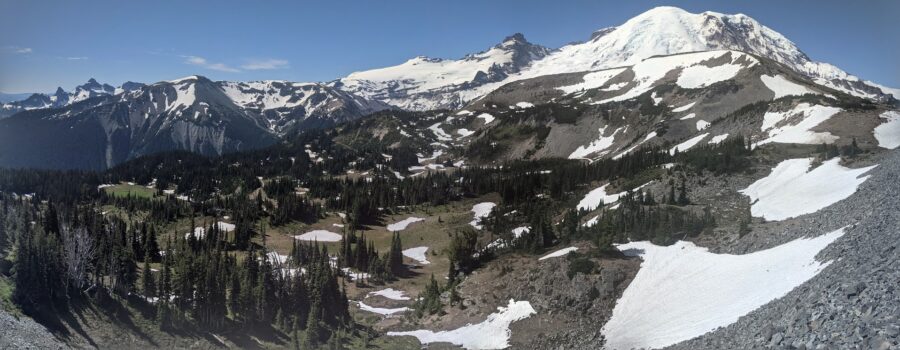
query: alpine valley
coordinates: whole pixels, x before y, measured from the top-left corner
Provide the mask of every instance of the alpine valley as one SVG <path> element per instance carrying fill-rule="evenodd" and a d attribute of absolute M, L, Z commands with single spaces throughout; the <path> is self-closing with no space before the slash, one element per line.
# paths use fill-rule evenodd
<path fill-rule="evenodd" d="M 245 82 L 214 81 L 200 75 L 152 83 L 127 82 L 118 87 L 92 80 L 75 88 L 2 103 L 0 113 L 0 348 L 75 348 L 504 349 L 900 349 L 900 150 L 900 92 L 812 59 L 786 37 L 743 14 L 691 13 L 675 7 L 656 7 L 618 25 L 584 34 L 587 40 L 552 49 L 532 43 L 516 32 L 488 49 L 453 60 L 418 56 L 398 65 L 357 72 L 331 81 L 306 83 L 273 80 Z"/>

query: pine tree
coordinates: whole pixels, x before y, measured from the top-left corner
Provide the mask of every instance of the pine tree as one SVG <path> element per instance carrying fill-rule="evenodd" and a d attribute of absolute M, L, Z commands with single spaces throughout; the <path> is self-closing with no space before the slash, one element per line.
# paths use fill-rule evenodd
<path fill-rule="evenodd" d="M 149 262 L 149 258 L 145 258 L 142 270 L 142 288 L 145 298 L 153 298 L 156 294 L 156 286 L 155 279 L 152 273 Z"/>
<path fill-rule="evenodd" d="M 305 336 L 303 340 L 302 347 L 304 349 L 316 349 L 320 341 L 321 335 L 319 312 L 320 307 L 318 303 L 314 303 L 311 311 L 308 315 L 306 325 Z"/>

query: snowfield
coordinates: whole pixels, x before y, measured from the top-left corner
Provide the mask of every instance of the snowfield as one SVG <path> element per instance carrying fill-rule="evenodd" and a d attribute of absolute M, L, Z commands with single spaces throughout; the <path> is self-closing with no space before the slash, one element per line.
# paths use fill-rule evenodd
<path fill-rule="evenodd" d="M 419 263 L 425 265 L 431 263 L 427 259 L 426 253 L 428 249 L 428 246 L 409 248 L 402 251 L 403 256 L 405 256 L 417 261 Z"/>
<path fill-rule="evenodd" d="M 539 260 L 543 260 L 551 258 L 564 256 L 574 251 L 578 250 L 578 248 L 576 247 L 567 247 L 569 248 L 564 248 L 548 254 L 538 259 Z"/>
<path fill-rule="evenodd" d="M 614 203 L 627 193 L 627 191 L 613 194 L 607 194 L 606 189 L 609 184 L 606 184 L 591 191 L 578 203 L 577 208 L 579 210 L 584 210 L 591 211 L 597 209 L 602 203 L 603 205 Z M 648 183 L 630 190 L 633 192 L 649 184 Z"/>
<path fill-rule="evenodd" d="M 395 223 L 387 225 L 387 230 L 393 232 L 405 230 L 410 224 L 417 222 L 424 221 L 424 218 L 410 217 Z"/>
<path fill-rule="evenodd" d="M 314 230 L 309 232 L 299 235 L 294 236 L 295 239 L 300 240 L 308 241 L 331 242 L 339 242 L 342 238 L 341 234 L 340 234 L 325 230 Z"/>
<path fill-rule="evenodd" d="M 718 144 L 727 139 L 729 135 L 728 133 L 720 135 L 719 135 L 712 137 L 708 143 L 709 144 Z"/>
<path fill-rule="evenodd" d="M 687 88 L 705 86 L 732 78 L 743 68 L 751 67 L 759 62 L 749 55 L 737 51 L 719 50 L 710 51 L 689 53 L 667 56 L 661 56 L 649 58 L 635 64 L 630 68 L 634 73 L 634 80 L 637 84 L 623 94 L 597 102 L 597 104 L 619 101 L 623 101 L 637 97 L 651 90 L 656 82 L 663 78 L 671 71 L 683 67 L 682 75 L 687 74 L 686 78 L 679 77 L 677 84 Z M 730 62 L 712 68 L 704 66 L 704 62 L 724 57 L 730 55 Z"/>
<path fill-rule="evenodd" d="M 367 297 L 372 295 L 381 296 L 393 300 L 397 300 L 401 301 L 410 300 L 411 297 L 405 296 L 405 292 L 399 290 L 395 290 L 391 288 L 387 288 L 382 290 L 370 292 L 368 293 Z"/>
<path fill-rule="evenodd" d="M 669 154 L 674 155 L 676 151 L 683 152 L 688 150 L 696 145 L 701 141 L 710 134 L 704 133 L 693 138 L 687 140 L 677 145 L 670 149 Z"/>
<path fill-rule="evenodd" d="M 801 103 L 788 112 L 765 112 L 761 130 L 768 131 L 769 138 L 753 144 L 757 146 L 769 143 L 784 143 L 813 144 L 832 143 L 839 138 L 827 132 L 814 132 L 810 130 L 843 110 L 836 107 L 831 107 Z M 801 121 L 791 124 L 787 119 L 801 118 Z"/>
<path fill-rule="evenodd" d="M 608 81 L 626 70 L 625 68 L 616 68 L 587 73 L 582 77 L 583 81 L 582 83 L 555 88 L 566 94 L 597 88 L 604 86 Z"/>
<path fill-rule="evenodd" d="M 488 113 L 481 113 L 475 118 L 479 118 L 484 120 L 484 125 L 486 125 L 490 123 L 495 120 L 495 117 Z"/>
<path fill-rule="evenodd" d="M 469 324 L 454 330 L 442 331 L 419 330 L 400 332 L 388 332 L 387 336 L 412 336 L 416 338 L 423 344 L 427 344 L 439 342 L 447 342 L 468 349 L 503 349 L 510 346 L 508 342 L 511 335 L 509 327 L 512 322 L 524 319 L 536 313 L 528 301 L 516 301 L 511 299 L 507 307 L 498 307 L 498 311 L 489 315 L 485 321 L 477 324 Z"/>
<path fill-rule="evenodd" d="M 900 144 L 900 111 L 886 111 L 879 116 L 882 118 L 887 120 L 873 129 L 873 133 L 880 147 L 891 149 L 897 148 Z"/>
<path fill-rule="evenodd" d="M 671 111 L 677 113 L 686 111 L 693 107 L 696 103 L 696 101 L 695 101 L 680 107 L 674 108 Z"/>
<path fill-rule="evenodd" d="M 534 107 L 534 104 L 530 102 L 527 102 L 523 101 L 521 102 L 517 102 L 514 106 L 520 109 L 525 109 Z"/>
<path fill-rule="evenodd" d="M 845 168 L 839 164 L 840 158 L 834 158 L 823 163 L 814 169 L 810 169 L 813 158 L 785 160 L 778 164 L 769 175 L 755 182 L 740 192 L 750 197 L 752 204 L 751 215 L 773 221 L 777 221 L 815 212 L 848 197 L 854 193 L 860 184 L 866 181 L 870 176 L 859 177 L 878 165 L 855 169 Z"/>
<path fill-rule="evenodd" d="M 701 131 L 707 128 L 710 124 L 709 122 L 702 120 L 698 120 L 696 123 L 696 127 L 698 131 Z"/>
<path fill-rule="evenodd" d="M 648 133 L 646 137 L 644 139 L 637 143 L 633 145 L 629 148 L 623 151 L 617 155 L 613 157 L 614 161 L 621 158 L 640 146 L 644 143 L 657 136 L 657 135 L 656 131 L 651 131 L 653 132 Z"/>
<path fill-rule="evenodd" d="M 437 139 L 443 141 L 451 141 L 454 139 L 442 129 L 441 130 L 440 126 L 443 122 L 438 122 L 428 127 L 428 129 L 432 131 Z"/>
<path fill-rule="evenodd" d="M 405 312 L 411 310 L 411 309 L 407 307 L 393 308 L 385 308 L 373 307 L 368 305 L 361 301 L 357 302 L 358 303 L 360 310 L 374 313 L 387 316 L 388 315 L 392 315 L 398 313 Z"/>
<path fill-rule="evenodd" d="M 715 254 L 690 242 L 680 241 L 671 246 L 663 247 L 644 241 L 618 245 L 618 249 L 629 255 L 639 255 L 643 260 L 640 269 L 615 305 L 611 318 L 601 331 L 606 337 L 608 349 L 660 348 L 693 338 L 736 322 L 738 318 L 784 295 L 822 271 L 830 262 L 819 262 L 814 258 L 820 251 L 843 235 L 843 228 L 815 238 L 801 238 L 773 248 L 743 255 Z"/>
<path fill-rule="evenodd" d="M 614 130 L 612 134 L 608 136 L 603 136 L 607 126 L 599 129 L 599 138 L 587 145 L 580 146 L 568 156 L 568 159 L 582 159 L 591 154 L 607 150 L 613 144 L 615 137 L 622 128 L 621 127 Z M 601 155 L 608 153 L 604 152 Z"/>
<path fill-rule="evenodd" d="M 806 94 L 814 94 L 817 93 L 801 85 L 792 82 L 780 75 L 771 76 L 767 75 L 762 75 L 760 78 L 764 85 L 775 94 L 774 99 L 777 99 L 781 97 L 794 95 L 798 96 Z"/>
<path fill-rule="evenodd" d="M 471 211 L 473 212 L 473 219 L 470 223 L 470 225 L 480 230 L 483 228 L 480 222 L 482 218 L 487 217 L 491 212 L 496 205 L 496 203 L 488 202 L 482 202 L 474 205 Z"/>
<path fill-rule="evenodd" d="M 683 69 L 676 83 L 683 88 L 692 89 L 705 87 L 721 81 L 732 79 L 744 66 L 729 63 L 718 66 L 710 67 L 703 65 L 696 65 Z"/>

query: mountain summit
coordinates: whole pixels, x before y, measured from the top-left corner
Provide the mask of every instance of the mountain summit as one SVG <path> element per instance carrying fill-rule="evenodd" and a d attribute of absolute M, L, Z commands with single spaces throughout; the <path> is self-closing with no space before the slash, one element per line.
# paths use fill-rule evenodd
<path fill-rule="evenodd" d="M 533 62 L 547 56 L 552 50 L 528 42 L 520 32 L 507 37 L 501 42 L 487 50 L 466 56 L 458 60 L 434 58 L 420 56 L 395 66 L 352 73 L 347 77 L 331 83 L 334 86 L 365 97 L 375 99 L 404 109 L 421 110 L 459 107 L 476 96 L 476 88 L 505 80 Z"/>
<path fill-rule="evenodd" d="M 771 59 L 823 85 L 860 97 L 877 100 L 887 100 L 891 90 L 855 77 L 830 64 L 813 61 L 786 37 L 743 14 L 731 15 L 713 12 L 691 13 L 679 8 L 665 6 L 649 10 L 616 27 L 605 28 L 594 32 L 588 41 L 568 45 L 553 51 L 526 41 L 521 34 L 512 35 L 490 50 L 467 56 L 463 60 L 414 59 L 398 66 L 353 73 L 339 82 L 338 87 L 406 109 L 456 108 L 509 82 L 543 75 L 589 71 L 635 64 L 649 57 L 710 50 L 736 50 Z"/>

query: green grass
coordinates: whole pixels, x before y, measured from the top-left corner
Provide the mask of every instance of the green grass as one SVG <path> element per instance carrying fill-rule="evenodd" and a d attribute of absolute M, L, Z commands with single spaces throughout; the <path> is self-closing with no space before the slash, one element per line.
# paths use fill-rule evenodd
<path fill-rule="evenodd" d="M 15 305 L 12 300 L 13 291 L 14 287 L 12 281 L 5 277 L 0 276 L 0 308 L 7 312 L 11 314 L 16 315 L 20 314 L 19 309 Z"/>
<path fill-rule="evenodd" d="M 138 185 L 119 184 L 109 187 L 103 188 L 109 195 L 117 197 L 127 197 L 129 196 L 143 198 L 154 198 L 157 190 Z"/>

